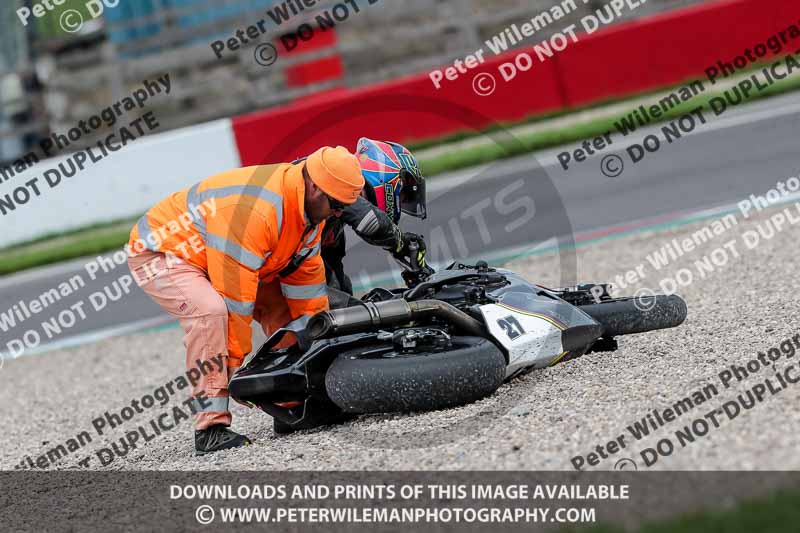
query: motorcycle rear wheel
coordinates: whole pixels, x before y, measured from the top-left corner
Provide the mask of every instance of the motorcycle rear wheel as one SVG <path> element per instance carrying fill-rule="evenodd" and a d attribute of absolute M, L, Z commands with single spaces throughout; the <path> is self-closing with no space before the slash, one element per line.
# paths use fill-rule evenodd
<path fill-rule="evenodd" d="M 366 414 L 375 413 L 425 411 L 454 407 L 474 402 L 492 394 L 503 382 L 506 365 L 505 357 L 495 344 L 481 337 L 455 336 L 452 340 L 452 348 L 441 352 L 399 353 L 389 345 L 377 345 L 341 353 L 327 371 L 325 382 L 327 393 L 331 400 L 345 412 Z"/>

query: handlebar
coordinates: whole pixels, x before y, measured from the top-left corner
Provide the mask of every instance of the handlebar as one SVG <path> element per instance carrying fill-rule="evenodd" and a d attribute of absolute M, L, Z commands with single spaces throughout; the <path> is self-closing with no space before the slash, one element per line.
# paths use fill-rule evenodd
<path fill-rule="evenodd" d="M 394 258 L 403 268 L 402 276 L 408 287 L 412 288 L 424 281 L 435 272 L 432 268 L 428 266 L 421 268 L 414 259 L 419 250 L 419 245 L 415 242 L 411 242 L 408 246 L 409 257 L 407 258 L 394 255 Z"/>
<path fill-rule="evenodd" d="M 410 259 L 411 258 L 415 257 L 419 250 L 419 245 L 415 242 L 411 242 L 408 247 Z M 420 266 L 416 262 L 410 261 L 408 265 L 412 272 L 417 272 L 421 270 Z"/>

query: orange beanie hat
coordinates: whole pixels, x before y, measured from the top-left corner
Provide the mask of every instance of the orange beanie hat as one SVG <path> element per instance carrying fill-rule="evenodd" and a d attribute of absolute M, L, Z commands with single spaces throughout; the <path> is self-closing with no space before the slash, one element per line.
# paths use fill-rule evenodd
<path fill-rule="evenodd" d="M 361 172 L 361 167 L 356 156 L 349 152 L 345 147 L 337 146 L 336 148 L 328 147 L 322 147 L 307 158 L 307 169 L 312 180 L 325 194 L 345 204 L 351 204 L 355 202 L 364 187 L 365 181 Z"/>

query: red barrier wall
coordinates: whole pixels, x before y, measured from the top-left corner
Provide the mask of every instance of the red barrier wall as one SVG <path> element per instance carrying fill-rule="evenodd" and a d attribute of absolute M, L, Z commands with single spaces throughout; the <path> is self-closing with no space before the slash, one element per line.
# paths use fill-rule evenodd
<path fill-rule="evenodd" d="M 520 73 L 510 82 L 504 82 L 498 71 L 499 64 L 512 60 L 520 52 L 533 50 L 527 46 L 493 58 L 454 81 L 443 80 L 441 90 L 435 88 L 427 72 L 359 89 L 338 91 L 328 96 L 234 118 L 233 125 L 243 164 L 248 165 L 287 160 L 306 155 L 322 145 L 343 145 L 353 150 L 359 136 L 404 141 L 442 136 L 462 130 L 481 129 L 498 122 L 518 120 L 528 116 L 677 83 L 702 74 L 706 68 L 721 59 L 731 60 L 748 48 L 800 19 L 800 3 L 796 0 L 725 0 L 708 5 L 693 7 L 622 24 L 584 36 L 544 63 L 536 63 L 529 71 Z M 489 96 L 479 96 L 473 89 L 474 76 L 483 72 L 491 73 L 497 80 L 495 92 Z M 782 52 L 791 52 L 800 47 L 800 39 L 795 46 Z"/>
<path fill-rule="evenodd" d="M 596 101 L 679 83 L 704 73 L 705 69 L 722 60 L 731 61 L 736 56 L 800 19 L 800 3 L 796 0 L 737 0 L 713 3 L 629 22 L 585 36 L 555 57 L 564 80 L 565 100 L 569 106 L 582 105 Z M 783 50 L 784 54 L 800 48 L 800 38 L 793 47 Z"/>
<path fill-rule="evenodd" d="M 556 80 L 555 63 L 550 62 L 540 65 L 509 83 L 498 82 L 495 92 L 490 96 L 479 96 L 472 89 L 472 79 L 479 72 L 496 72 L 497 66 L 509 58 L 498 57 L 454 82 L 445 82 L 438 91 L 426 73 L 348 91 L 339 91 L 322 100 L 301 101 L 287 106 L 233 118 L 234 131 L 244 166 L 286 160 L 306 155 L 322 145 L 343 145 L 353 150 L 360 136 L 403 141 L 441 136 L 461 130 L 480 130 L 500 121 L 519 120 L 530 114 L 550 111 L 563 108 L 562 92 Z M 295 132 L 291 141 L 286 138 L 291 132 Z"/>

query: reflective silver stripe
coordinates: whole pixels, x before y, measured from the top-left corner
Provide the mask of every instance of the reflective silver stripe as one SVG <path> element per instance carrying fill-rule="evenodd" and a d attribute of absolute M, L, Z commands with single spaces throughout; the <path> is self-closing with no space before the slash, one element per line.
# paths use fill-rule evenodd
<path fill-rule="evenodd" d="M 139 219 L 137 226 L 140 240 L 148 250 L 156 252 L 158 251 L 158 246 L 150 243 L 149 239 L 150 239 L 152 235 L 152 231 L 150 227 L 149 221 L 146 214 Z"/>
<path fill-rule="evenodd" d="M 253 270 L 257 270 L 265 263 L 265 258 L 262 258 L 239 245 L 222 237 L 212 234 L 207 234 L 205 240 L 207 247 L 217 250 L 227 255 Z"/>
<path fill-rule="evenodd" d="M 246 316 L 252 315 L 255 307 L 255 302 L 242 302 L 228 298 L 229 297 L 223 297 L 227 308 L 229 312 L 241 315 Z"/>
<path fill-rule="evenodd" d="M 301 253 L 304 254 L 309 250 L 312 252 L 308 255 L 306 259 L 309 259 L 319 254 L 321 246 L 321 242 L 318 242 L 317 244 L 312 247 L 307 247 L 302 250 Z"/>
<path fill-rule="evenodd" d="M 299 255 L 304 255 L 307 253 L 306 259 L 309 259 L 317 255 L 320 251 L 321 241 L 312 247 L 307 245 L 313 242 L 319 232 L 319 226 L 316 226 L 314 230 L 310 234 L 308 238 L 304 242 L 305 246 L 298 251 Z"/>
<path fill-rule="evenodd" d="M 311 315 L 304 315 L 290 322 L 284 326 L 284 328 L 296 330 L 300 330 L 305 328 L 311 317 Z"/>
<path fill-rule="evenodd" d="M 295 299 L 309 299 L 321 297 L 327 295 L 327 285 L 324 283 L 313 285 L 292 285 L 281 283 L 281 287 L 282 293 L 285 297 Z"/>
<path fill-rule="evenodd" d="M 309 236 L 304 243 L 304 244 L 308 244 L 314 241 L 314 240 L 319 232 L 319 225 L 315 227 L 315 228 L 310 234 Z"/>
<path fill-rule="evenodd" d="M 197 191 L 199 183 L 191 187 L 187 194 L 187 200 L 186 213 L 190 215 L 192 221 L 198 233 L 205 238 L 206 234 L 206 222 L 196 211 L 191 209 L 190 206 L 199 206 L 204 202 L 200 199 L 200 195 Z"/>
<path fill-rule="evenodd" d="M 198 412 L 229 412 L 229 397 L 216 397 L 214 398 L 204 398 L 200 399 L 196 398 L 193 400 L 195 410 Z"/>
<path fill-rule="evenodd" d="M 366 215 L 360 222 L 356 228 L 356 231 L 362 234 L 371 235 L 375 233 L 379 228 L 379 222 L 377 216 L 374 211 L 369 210 Z"/>
<path fill-rule="evenodd" d="M 210 189 L 196 194 L 191 200 L 195 205 L 199 205 L 211 198 L 218 199 L 233 195 L 244 195 L 259 198 L 271 204 L 275 209 L 278 225 L 278 233 L 280 233 L 282 228 L 283 214 L 283 200 L 281 196 L 269 190 L 259 186 L 251 185 L 236 185 Z M 187 202 L 190 201 L 187 195 Z M 196 186 L 192 188 L 196 191 Z"/>

